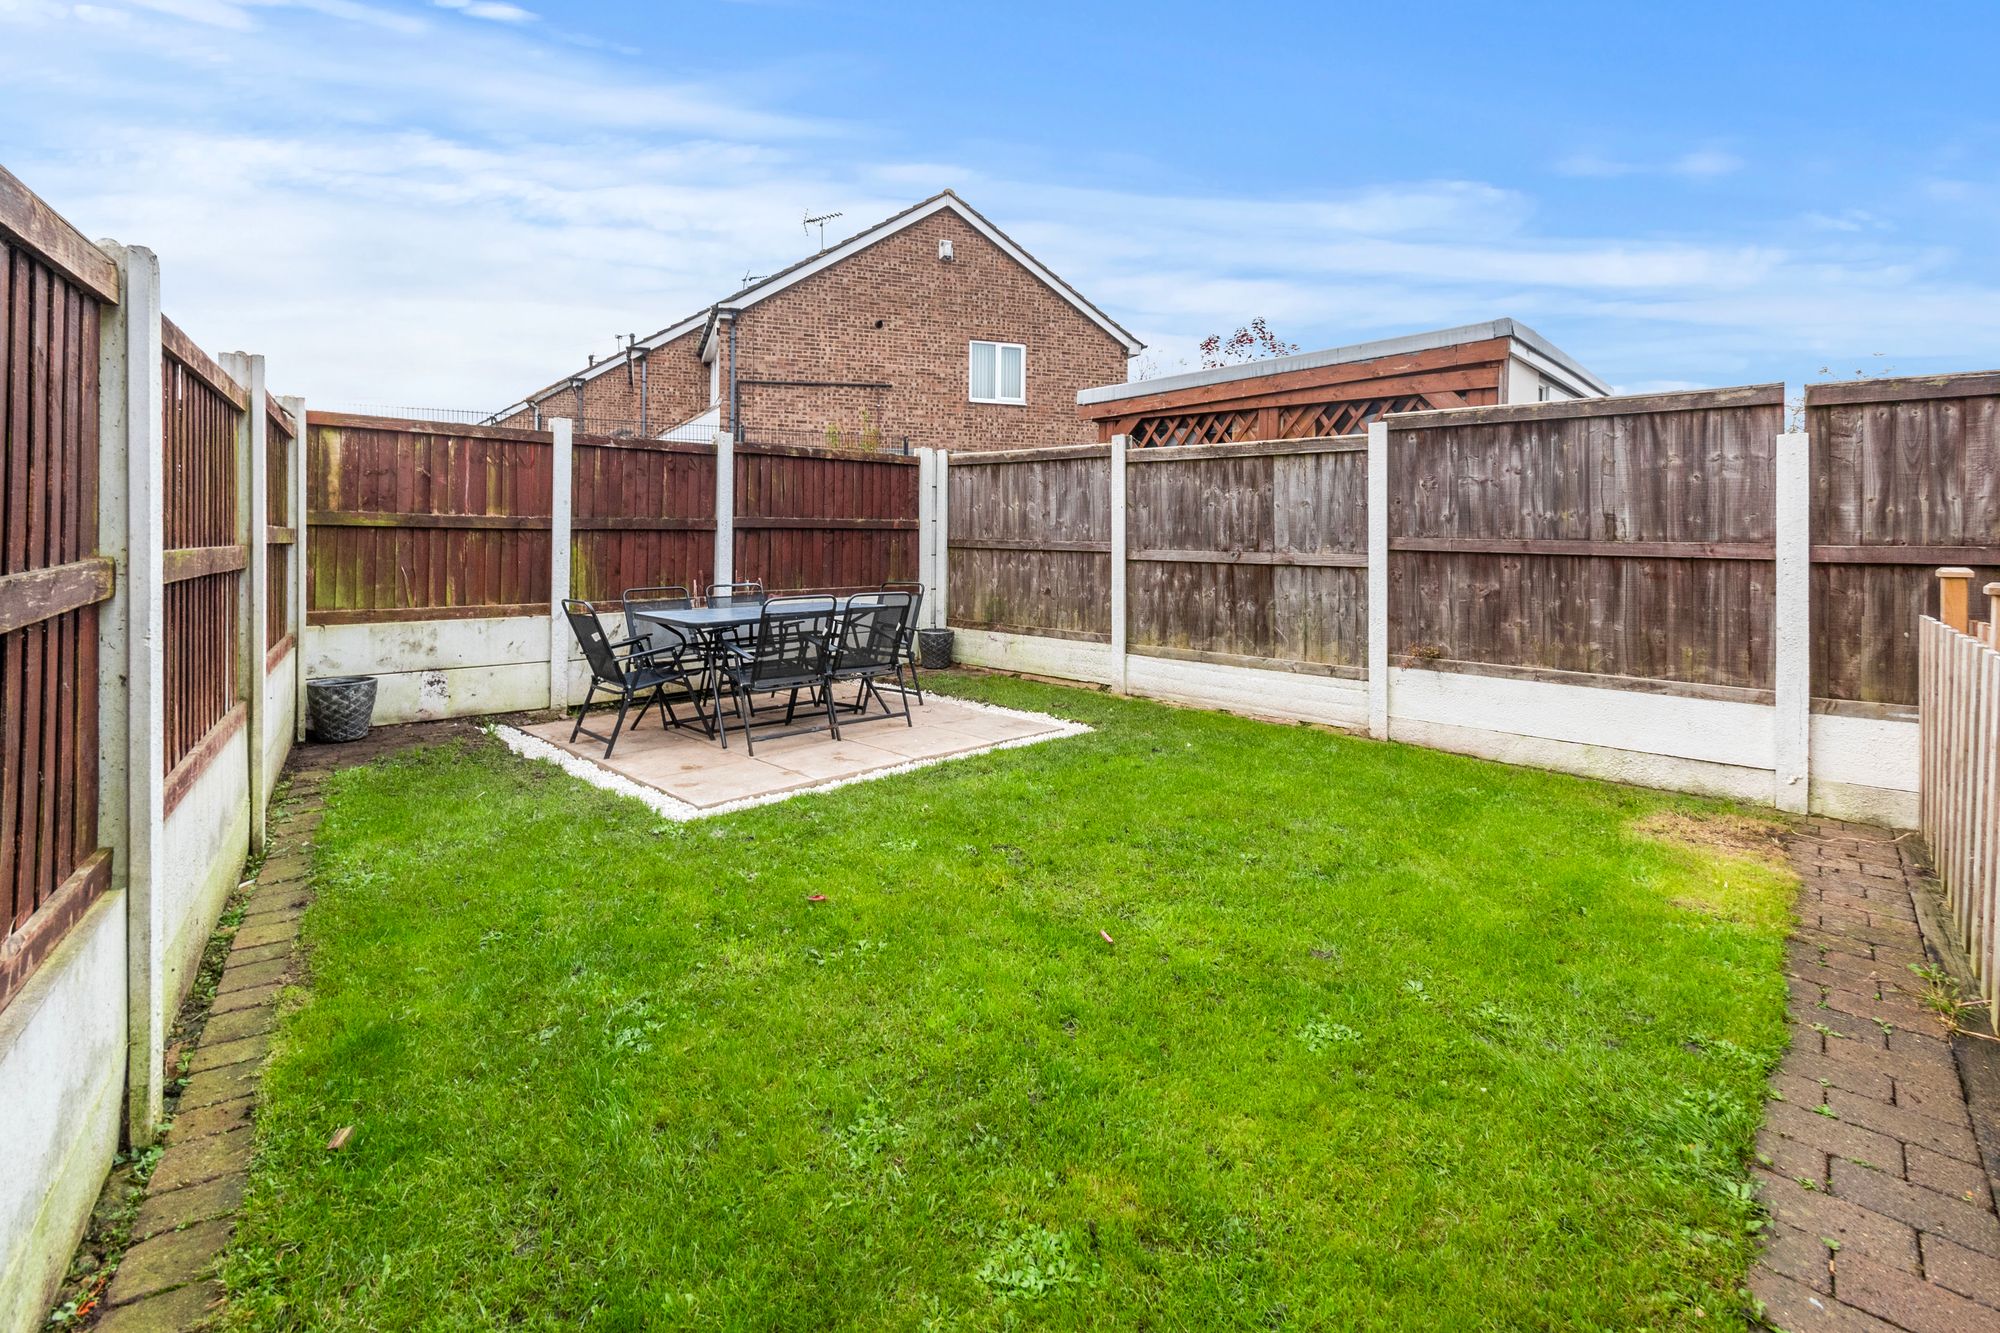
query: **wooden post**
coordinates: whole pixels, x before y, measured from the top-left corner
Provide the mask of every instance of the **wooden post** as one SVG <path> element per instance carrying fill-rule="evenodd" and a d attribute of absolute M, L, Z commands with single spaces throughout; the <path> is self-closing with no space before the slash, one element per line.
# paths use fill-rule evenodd
<path fill-rule="evenodd" d="M 1986 625 L 1985 642 L 1990 646 L 2000 649 L 2000 582 L 1989 582 L 1983 586 L 1982 591 L 1988 599 L 1988 617 Z"/>
<path fill-rule="evenodd" d="M 734 439 L 730 431 L 718 431 L 715 436 L 716 464 L 715 489 L 715 537 L 713 557 L 713 583 L 726 584 L 734 581 Z"/>
<path fill-rule="evenodd" d="M 1973 569 L 1960 566 L 1940 568 L 1936 571 L 1940 586 L 1940 621 L 1961 633 L 1966 632 L 1968 627 L 1970 582 L 1974 575 Z"/>
<path fill-rule="evenodd" d="M 1809 803 L 1811 699 L 1811 550 L 1810 519 L 1811 497 L 1809 436 L 1803 432 L 1782 433 L 1776 439 L 1775 556 L 1774 804 L 1783 812 L 1806 814 Z"/>
<path fill-rule="evenodd" d="M 567 708 L 570 640 L 571 635 L 562 604 L 571 594 L 571 544 L 573 521 L 573 420 L 557 417 L 549 422 L 552 433 L 552 479 L 550 567 L 549 708 L 560 710 Z"/>
<path fill-rule="evenodd" d="M 245 392 L 250 403 L 240 419 L 237 432 L 237 529 L 246 549 L 246 564 L 238 589 L 238 691 L 244 702 L 248 760 L 251 851 L 257 855 L 265 849 L 268 828 L 267 805 L 270 775 L 265 772 L 266 738 L 265 642 L 268 601 L 268 415 L 265 409 L 267 382 L 264 356 L 231 351 L 220 356 L 220 365 Z"/>
<path fill-rule="evenodd" d="M 159 894 L 164 868 L 160 834 L 164 824 L 164 609 L 162 505 L 164 490 L 164 429 L 160 268 L 152 251 L 107 241 L 100 244 L 119 266 L 120 302 L 105 306 L 101 317 L 99 481 L 100 552 L 116 562 L 114 593 L 99 612 L 100 783 L 100 839 L 113 853 L 111 888 L 127 893 L 127 1136 L 136 1147 L 154 1142 L 163 1110 L 165 1041 L 170 1021 L 159 953 L 164 944 L 166 907 Z"/>
<path fill-rule="evenodd" d="M 1388 483 L 1389 453 L 1388 425 L 1379 419 L 1368 424 L 1366 489 L 1367 503 L 1367 678 L 1369 735 L 1383 741 L 1390 737 L 1390 693 L 1388 579 L 1389 544 Z"/>
<path fill-rule="evenodd" d="M 1110 537 L 1109 544 L 1110 634 L 1115 689 L 1126 694 L 1128 685 L 1127 563 L 1128 551 L 1127 528 L 1127 451 L 1130 437 L 1117 433 L 1110 442 Z"/>
<path fill-rule="evenodd" d="M 294 680 L 295 705 L 294 742 L 303 744 L 307 731 L 307 645 L 308 529 L 306 503 L 307 488 L 306 463 L 308 452 L 307 410 L 303 397 L 288 396 L 279 400 L 292 421 L 293 443 L 289 472 L 291 496 L 289 510 L 294 536 L 290 556 L 289 575 L 291 582 L 291 629 L 294 636 Z"/>

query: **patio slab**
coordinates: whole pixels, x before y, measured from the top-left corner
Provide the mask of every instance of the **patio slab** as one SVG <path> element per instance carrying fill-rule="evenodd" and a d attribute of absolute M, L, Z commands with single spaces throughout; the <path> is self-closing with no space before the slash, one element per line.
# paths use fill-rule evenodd
<path fill-rule="evenodd" d="M 877 714 L 859 722 L 843 719 L 840 741 L 823 732 L 758 741 L 753 756 L 733 729 L 727 750 L 696 730 L 660 727 L 655 713 L 642 726 L 621 735 L 613 758 L 605 760 L 603 743 L 582 735 L 570 741 L 573 720 L 560 720 L 517 729 L 501 728 L 502 739 L 527 756 L 555 760 L 580 777 L 636 793 L 672 817 L 686 818 L 759 804 L 808 791 L 995 749 L 1084 732 L 1087 728 L 1057 718 L 997 708 L 930 695 L 924 704 L 912 706 L 910 723 Z M 594 713 L 592 729 L 609 731 Z"/>

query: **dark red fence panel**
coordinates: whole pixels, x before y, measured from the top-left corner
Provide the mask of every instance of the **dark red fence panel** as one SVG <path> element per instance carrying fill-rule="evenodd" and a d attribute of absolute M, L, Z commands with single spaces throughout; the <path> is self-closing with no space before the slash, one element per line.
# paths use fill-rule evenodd
<path fill-rule="evenodd" d="M 242 719 L 237 675 L 238 595 L 247 557 L 238 517 L 238 429 L 249 400 L 240 387 L 170 321 L 163 319 L 164 487 L 162 504 L 165 672 L 165 765 L 168 775 L 167 800 L 171 808 Z"/>
<path fill-rule="evenodd" d="M 841 452 L 803 447 L 740 446 L 736 452 L 734 573 L 738 579 L 761 581 L 767 589 L 842 591 L 874 588 L 886 581 L 916 578 L 918 547 L 918 464 L 915 457 Z"/>
<path fill-rule="evenodd" d="M 698 593 L 713 571 L 715 516 L 715 454 L 712 446 L 604 437 L 576 437 L 572 455 L 572 586 L 575 596 L 593 601 L 616 601 L 629 588 L 678 584 Z"/>
<path fill-rule="evenodd" d="M 98 725 L 97 672 L 98 604 L 112 593 L 111 562 L 97 558 L 98 374 L 100 300 L 116 292 L 116 271 L 79 237 L 64 236 L 68 244 L 32 246 L 18 238 L 52 230 L 51 215 L 31 213 L 26 192 L 0 189 L 0 901 L 7 909 L 7 929 L 0 949 L 0 1008 L 101 891 L 108 879 L 109 855 L 98 848 Z M 45 256 L 53 250 L 71 255 L 62 265 Z M 19 184 L 0 171 L 0 186 Z"/>
<path fill-rule="evenodd" d="M 307 448 L 308 622 L 334 624 L 546 614 L 549 603 L 552 454 L 550 433 L 315 412 L 309 415 Z"/>

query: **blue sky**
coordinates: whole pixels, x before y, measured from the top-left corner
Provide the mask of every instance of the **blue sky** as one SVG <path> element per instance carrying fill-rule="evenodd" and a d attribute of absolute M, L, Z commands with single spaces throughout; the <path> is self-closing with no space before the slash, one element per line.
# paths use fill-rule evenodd
<path fill-rule="evenodd" d="M 566 5 L 488 0 L 103 0 L 92 5 L 0 0 L 0 159 L 89 234 L 152 246 L 163 258 L 167 310 L 209 348 L 265 351 L 277 386 L 325 403 L 496 408 L 633 332 L 644 334 L 813 249 L 801 213 L 842 210 L 828 241 L 950 185 L 1152 346 L 1141 370 L 1183 369 L 1199 339 L 1260 315 L 1307 348 L 1509 315 L 1530 323 L 1623 390 L 2000 366 L 2000 105 L 1991 71 L 2000 13 L 1993 5 L 1416 5 L 643 3 Z"/>

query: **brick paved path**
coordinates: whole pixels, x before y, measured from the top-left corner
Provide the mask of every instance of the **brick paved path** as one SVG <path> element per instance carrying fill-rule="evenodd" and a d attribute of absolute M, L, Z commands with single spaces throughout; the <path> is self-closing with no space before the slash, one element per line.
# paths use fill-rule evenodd
<path fill-rule="evenodd" d="M 270 824 L 267 856 L 246 902 L 214 998 L 189 1062 L 187 1080 L 130 1236 L 132 1242 L 104 1294 L 104 1312 L 94 1326 L 101 1333 L 171 1333 L 201 1327 L 212 1318 L 223 1296 L 214 1272 L 244 1192 L 252 1146 L 255 1097 L 282 989 L 294 975 L 297 926 L 309 898 L 308 851 L 321 817 L 320 784 L 336 769 L 372 761 L 388 751 L 474 732 L 466 723 L 441 723 L 378 729 L 366 740 L 349 745 L 300 747 L 287 767 L 292 779 L 283 807 Z"/>
<path fill-rule="evenodd" d="M 1991 1107 L 1968 1108 L 1959 1062 L 2000 1061 L 2000 1049 L 1960 1036 L 1958 1056 L 1938 1019 L 1920 1003 L 1924 985 L 1908 968 L 1927 961 L 1918 915 L 1931 901 L 1913 842 L 1872 827 L 1812 822 L 1791 843 L 1792 860 L 1803 879 L 1799 929 L 1788 947 L 1792 1047 L 1773 1083 L 1756 1174 L 1773 1226 L 1750 1285 L 1772 1326 L 1790 1330 L 2000 1330 L 2000 1217 L 1995 1216 L 1992 1142 L 1984 1165 L 1974 1118 Z"/>

